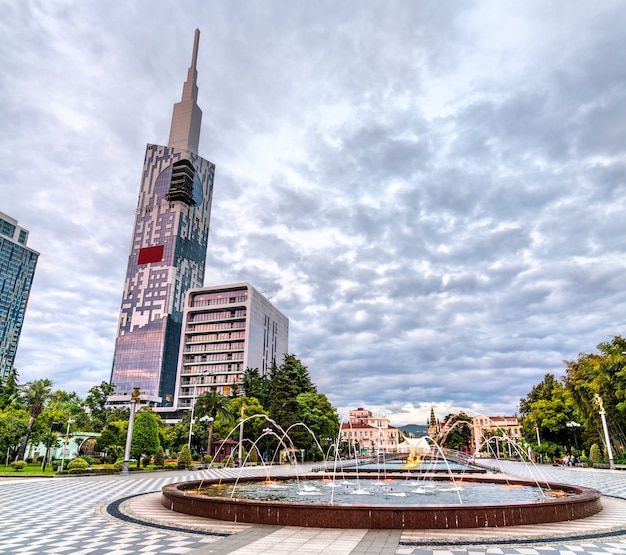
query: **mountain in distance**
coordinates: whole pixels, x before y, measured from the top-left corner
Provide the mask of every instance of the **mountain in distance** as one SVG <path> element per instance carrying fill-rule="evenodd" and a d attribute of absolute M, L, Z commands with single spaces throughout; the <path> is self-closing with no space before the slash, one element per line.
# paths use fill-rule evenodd
<path fill-rule="evenodd" d="M 414 437 L 422 437 L 428 435 L 428 426 L 426 425 L 409 424 L 402 426 L 397 427 L 405 433 L 409 434 Z"/>

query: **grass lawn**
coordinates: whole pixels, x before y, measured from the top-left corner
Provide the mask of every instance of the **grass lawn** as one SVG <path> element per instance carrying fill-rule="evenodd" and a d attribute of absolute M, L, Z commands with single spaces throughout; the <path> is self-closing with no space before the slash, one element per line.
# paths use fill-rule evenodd
<path fill-rule="evenodd" d="M 41 463 L 27 463 L 27 466 L 22 471 L 14 471 L 10 466 L 0 465 L 0 477 L 4 477 L 8 476 L 13 477 L 22 477 L 45 476 L 49 477 L 57 475 L 53 470 L 49 463 L 46 467 L 45 472 L 41 472 Z M 99 469 L 113 469 L 113 464 L 93 464 L 90 468 L 94 470 Z M 141 470 L 154 470 L 155 468 L 153 464 L 151 464 L 146 467 L 141 466 Z M 136 462 L 132 461 L 129 468 L 132 470 L 136 469 Z M 65 467 L 69 461 L 65 460 Z"/>
<path fill-rule="evenodd" d="M 45 473 L 41 471 L 41 464 L 37 463 L 31 463 L 26 466 L 23 471 L 14 471 L 10 466 L 0 465 L 0 476 L 9 476 L 13 477 L 28 476 L 52 476 L 56 474 L 52 469 L 52 466 L 48 464 L 46 467 Z"/>

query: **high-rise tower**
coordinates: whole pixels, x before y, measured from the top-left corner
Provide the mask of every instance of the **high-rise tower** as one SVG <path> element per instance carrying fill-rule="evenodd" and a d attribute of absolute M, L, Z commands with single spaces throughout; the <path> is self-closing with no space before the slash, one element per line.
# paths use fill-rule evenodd
<path fill-rule="evenodd" d="M 174 105 L 168 146 L 147 145 L 127 271 L 121 306 L 111 378 L 117 392 L 109 399 L 112 403 L 128 400 L 134 387 L 140 387 L 142 400 L 166 407 L 173 404 L 183 311 L 187 289 L 203 285 L 215 165 L 197 155 L 202 113 L 197 104 L 198 92 L 196 66 L 200 31 L 196 29 L 191 63 L 180 102 Z"/>
<path fill-rule="evenodd" d="M 39 253 L 27 247 L 28 231 L 18 226 L 16 220 L 0 212 L 0 378 L 5 378 L 13 367 L 15 357 L 31 286 Z"/>

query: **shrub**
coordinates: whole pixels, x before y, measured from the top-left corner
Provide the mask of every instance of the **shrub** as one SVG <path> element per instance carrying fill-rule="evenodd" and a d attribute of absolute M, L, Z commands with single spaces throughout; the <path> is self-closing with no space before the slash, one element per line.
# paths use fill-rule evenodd
<path fill-rule="evenodd" d="M 211 464 L 212 460 L 211 456 L 207 455 L 206 455 L 202 457 L 202 463 L 205 464 Z"/>
<path fill-rule="evenodd" d="M 87 455 L 81 455 L 80 458 L 84 459 L 88 464 L 89 467 L 95 463 L 95 459 Z"/>
<path fill-rule="evenodd" d="M 160 468 L 164 466 L 165 462 L 165 454 L 163 449 L 164 448 L 160 446 L 157 452 L 154 457 L 154 464 L 155 466 Z"/>
<path fill-rule="evenodd" d="M 145 455 L 142 461 L 142 464 L 145 469 L 152 461 L 152 456 L 150 455 Z"/>
<path fill-rule="evenodd" d="M 189 467 L 192 462 L 191 454 L 188 446 L 184 445 L 181 450 L 179 454 L 177 459 L 177 463 L 182 466 Z"/>
<path fill-rule="evenodd" d="M 589 454 L 589 462 L 594 463 L 601 463 L 602 461 L 602 454 L 599 445 L 595 443 L 591 446 Z"/>
<path fill-rule="evenodd" d="M 51 462 L 51 466 L 53 470 L 53 472 L 57 472 L 61 464 L 61 461 L 57 460 L 54 460 Z"/>
<path fill-rule="evenodd" d="M 114 471 L 119 472 L 121 472 L 123 467 L 123 460 L 116 460 L 113 466 Z"/>
<path fill-rule="evenodd" d="M 70 472 L 71 471 L 75 469 L 81 470 L 85 470 L 88 468 L 89 464 L 84 458 L 79 457 L 72 460 L 68 463 L 67 468 Z"/>
<path fill-rule="evenodd" d="M 26 468 L 27 464 L 26 461 L 20 460 L 11 463 L 10 465 L 13 470 L 14 471 L 19 472 L 17 471 L 22 471 Z"/>

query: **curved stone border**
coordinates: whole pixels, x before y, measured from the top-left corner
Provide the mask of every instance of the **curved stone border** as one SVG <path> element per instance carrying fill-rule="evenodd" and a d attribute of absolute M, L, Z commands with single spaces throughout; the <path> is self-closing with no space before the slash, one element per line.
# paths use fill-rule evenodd
<path fill-rule="evenodd" d="M 325 528 L 377 529 L 450 529 L 500 527 L 565 521 L 583 518 L 596 514 L 602 509 L 600 492 L 594 489 L 553 483 L 543 485 L 577 495 L 552 499 L 537 503 L 521 503 L 509 505 L 486 504 L 449 506 L 437 505 L 423 506 L 337 505 L 264 501 L 211 497 L 186 491 L 199 488 L 201 480 L 164 486 L 160 503 L 167 509 L 187 514 L 226 521 L 285 526 L 307 526 Z M 492 479 L 463 476 L 462 481 L 510 484 L 536 486 L 535 481 Z M 203 484 L 230 483 L 236 480 L 215 480 L 203 480 Z M 308 475 L 299 479 L 319 479 L 319 476 Z M 261 481 L 265 478 L 260 477 L 252 480 Z M 403 475 L 397 478 L 407 478 Z"/>

